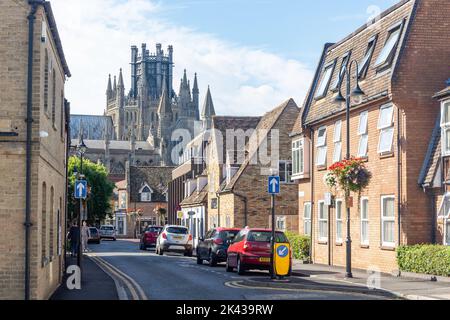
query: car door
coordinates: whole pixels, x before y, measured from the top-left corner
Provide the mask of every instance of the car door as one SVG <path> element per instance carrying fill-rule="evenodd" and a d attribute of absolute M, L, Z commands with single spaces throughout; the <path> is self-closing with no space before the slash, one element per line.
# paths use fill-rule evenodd
<path fill-rule="evenodd" d="M 209 235 L 207 239 L 205 239 L 205 256 L 209 258 L 209 253 L 212 248 L 214 239 L 215 235 L 216 237 L 217 231 L 216 229 L 213 229 L 211 233 Z"/>
<path fill-rule="evenodd" d="M 241 230 L 236 236 L 233 241 L 230 245 L 227 252 L 228 255 L 228 259 L 230 266 L 236 267 L 237 265 L 237 257 L 239 253 L 239 248 L 240 244 L 244 238 L 245 236 L 245 230 Z"/>
<path fill-rule="evenodd" d="M 211 230 L 209 230 L 205 235 L 203 239 L 204 240 L 199 241 L 197 248 L 197 254 L 198 254 L 200 258 L 205 258 L 206 244 L 206 240 L 211 232 L 213 231 Z"/>

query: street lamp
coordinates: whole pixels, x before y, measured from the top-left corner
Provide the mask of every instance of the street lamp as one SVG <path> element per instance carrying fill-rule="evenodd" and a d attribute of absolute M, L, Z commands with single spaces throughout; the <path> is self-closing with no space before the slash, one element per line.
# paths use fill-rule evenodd
<path fill-rule="evenodd" d="M 79 202 L 79 214 L 78 221 L 79 235 L 79 239 L 77 257 L 77 264 L 80 269 L 81 267 L 82 243 L 82 200 L 80 197 Z M 87 150 L 87 146 L 84 142 L 83 136 L 81 136 L 79 142 L 79 144 L 75 147 L 78 152 L 80 156 L 80 167 L 79 176 L 82 180 L 83 176 L 83 157 Z"/>
<path fill-rule="evenodd" d="M 350 155 L 350 118 L 351 98 L 353 97 L 360 100 L 357 102 L 360 103 L 362 98 L 365 94 L 361 88 L 359 84 L 359 66 L 357 61 L 353 60 L 348 67 L 344 69 L 343 73 L 341 76 L 341 81 L 339 84 L 339 89 L 337 97 L 336 96 L 335 101 L 341 105 L 345 103 L 346 105 L 346 142 L 347 146 L 346 159 L 349 160 L 351 156 Z M 351 243 L 352 243 L 350 231 L 350 208 L 348 204 L 348 201 L 350 194 L 349 190 L 347 190 L 345 195 L 347 204 L 347 224 L 346 253 L 346 278 L 353 278 L 352 272 L 351 263 Z M 356 75 L 355 79 L 356 83 L 355 88 L 351 91 L 351 80 L 352 68 L 353 64 L 356 64 Z M 341 89 L 342 82 L 346 79 L 346 93 L 345 98 L 342 94 Z"/>

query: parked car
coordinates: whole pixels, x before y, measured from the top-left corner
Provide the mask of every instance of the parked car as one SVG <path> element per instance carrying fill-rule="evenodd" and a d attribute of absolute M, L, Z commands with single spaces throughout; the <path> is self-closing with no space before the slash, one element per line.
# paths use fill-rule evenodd
<path fill-rule="evenodd" d="M 162 255 L 166 252 L 171 252 L 184 253 L 185 256 L 192 256 L 193 252 L 193 240 L 192 236 L 189 232 L 188 228 L 184 227 L 185 226 L 166 225 L 161 232 L 157 239 L 156 250 L 156 254 Z"/>
<path fill-rule="evenodd" d="M 114 226 L 110 225 L 102 225 L 100 228 L 100 238 L 103 239 L 111 239 L 114 241 L 116 241 L 116 231 Z"/>
<path fill-rule="evenodd" d="M 231 241 L 234 239 L 241 229 L 229 228 L 217 228 L 210 230 L 206 233 L 204 238 L 200 238 L 196 251 L 197 251 L 197 264 L 202 264 L 204 260 L 208 261 L 210 266 L 214 266 L 220 262 L 225 262 L 227 258 L 227 250 Z"/>
<path fill-rule="evenodd" d="M 148 226 L 143 233 L 140 239 L 140 247 L 139 245 L 140 250 L 145 250 L 149 247 L 156 247 L 156 245 L 157 239 L 159 235 L 163 228 L 164 227 L 154 226 Z"/>
<path fill-rule="evenodd" d="M 253 229 L 247 228 L 242 230 L 237 234 L 232 243 L 228 248 L 226 264 L 226 272 L 232 272 L 236 268 L 239 275 L 243 275 L 245 271 L 253 269 L 264 270 L 270 270 L 271 243 L 272 231 L 269 229 Z M 276 243 L 288 243 L 288 240 L 286 236 L 283 232 L 276 232 Z"/>
<path fill-rule="evenodd" d="M 89 234 L 88 243 L 93 243 L 100 244 L 101 240 L 99 230 L 95 227 L 90 227 L 89 230 Z"/>

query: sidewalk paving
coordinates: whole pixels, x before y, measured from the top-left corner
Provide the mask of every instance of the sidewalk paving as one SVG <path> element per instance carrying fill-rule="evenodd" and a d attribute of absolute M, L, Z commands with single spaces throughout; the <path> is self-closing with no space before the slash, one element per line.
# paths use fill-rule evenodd
<path fill-rule="evenodd" d="M 312 264 L 304 264 L 300 261 L 294 259 L 292 268 L 293 270 L 293 275 L 303 276 L 314 281 L 318 280 L 322 283 L 328 281 L 331 283 L 338 282 L 350 284 L 366 288 L 370 285 L 374 285 L 372 279 L 375 279 L 375 285 L 379 284 L 379 288 L 389 292 L 395 296 L 411 300 L 450 300 L 450 282 L 435 282 L 427 280 L 393 276 L 388 274 L 380 274 L 380 278 L 378 279 L 368 272 L 363 270 L 352 269 L 353 277 L 352 279 L 345 278 L 345 268 L 332 266 Z"/>
<path fill-rule="evenodd" d="M 66 281 L 67 277 L 65 276 L 61 285 L 52 296 L 49 300 L 119 300 L 115 283 L 113 279 L 108 275 L 87 256 L 83 256 L 82 265 L 82 272 L 83 272 L 81 284 L 81 290 L 69 290 L 66 285 Z M 76 265 L 76 258 L 67 257 L 67 261 L 68 265 Z"/>

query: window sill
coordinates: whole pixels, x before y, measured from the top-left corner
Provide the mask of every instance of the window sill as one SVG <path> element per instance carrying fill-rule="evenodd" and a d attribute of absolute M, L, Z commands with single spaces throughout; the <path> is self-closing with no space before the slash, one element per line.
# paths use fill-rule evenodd
<path fill-rule="evenodd" d="M 319 240 L 318 243 L 320 245 L 328 245 L 328 241 L 324 240 L 326 241 L 322 240 Z"/>
<path fill-rule="evenodd" d="M 381 245 L 380 249 L 386 251 L 395 251 L 396 249 L 394 245 L 390 246 L 392 245 Z"/>
<path fill-rule="evenodd" d="M 305 173 L 303 174 L 299 174 L 294 176 L 293 175 L 291 179 L 295 181 L 296 180 L 309 179 L 310 177 L 309 173 Z"/>
<path fill-rule="evenodd" d="M 369 160 L 368 156 L 358 156 L 362 161 L 367 163 Z"/>
<path fill-rule="evenodd" d="M 395 153 L 394 155 L 394 152 L 386 152 L 384 153 L 379 153 L 379 158 L 381 159 L 385 159 L 394 157 Z"/>
<path fill-rule="evenodd" d="M 343 246 L 343 242 L 337 242 L 336 241 L 335 246 L 342 247 Z"/>
<path fill-rule="evenodd" d="M 323 171 L 327 170 L 327 166 L 326 165 L 322 165 L 320 166 L 316 166 L 317 170 L 319 171 Z"/>
<path fill-rule="evenodd" d="M 360 244 L 360 248 L 365 249 L 369 249 L 370 247 L 370 245 L 368 244 Z"/>

